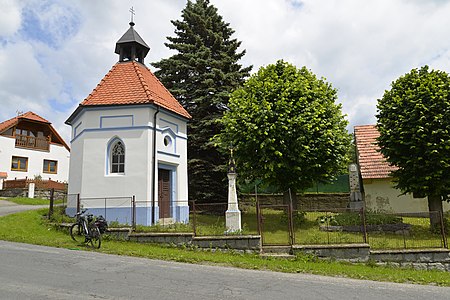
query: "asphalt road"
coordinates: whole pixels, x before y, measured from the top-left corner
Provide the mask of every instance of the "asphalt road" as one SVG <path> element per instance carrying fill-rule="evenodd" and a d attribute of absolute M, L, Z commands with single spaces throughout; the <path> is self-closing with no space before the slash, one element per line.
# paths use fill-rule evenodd
<path fill-rule="evenodd" d="M 12 202 L 7 201 L 3 200 L 0 200 L 0 216 L 2 216 L 19 212 L 23 211 L 28 210 L 38 209 L 48 207 L 48 205 L 19 205 Z"/>
<path fill-rule="evenodd" d="M 362 299 L 366 300 L 377 299 L 450 299 L 450 288 L 401 284 L 385 283 L 300 274 L 288 274 L 272 272 L 245 270 L 233 268 L 187 264 L 105 254 L 75 250 L 63 249 L 0 241 L 0 299 L 182 299 L 354 299 Z"/>

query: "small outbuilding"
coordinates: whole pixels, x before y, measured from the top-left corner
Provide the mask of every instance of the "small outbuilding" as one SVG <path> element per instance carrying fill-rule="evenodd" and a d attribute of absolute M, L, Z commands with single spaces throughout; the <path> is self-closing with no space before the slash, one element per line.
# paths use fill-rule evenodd
<path fill-rule="evenodd" d="M 379 211 L 405 213 L 416 212 L 428 212 L 428 203 L 427 198 L 414 198 L 412 194 L 401 195 L 401 190 L 395 189 L 390 174 L 396 167 L 389 164 L 379 150 L 376 140 L 380 135 L 375 125 L 354 126 L 354 133 L 357 156 L 357 160 L 362 180 L 363 198 L 367 209 Z M 444 211 L 450 210 L 450 204 L 443 202 Z"/>
<path fill-rule="evenodd" d="M 144 60 L 150 48 L 133 28 L 135 24 L 131 22 L 130 27 L 115 45 L 115 53 L 119 55 L 119 60 L 86 99 L 80 103 L 78 107 L 65 122 L 72 127 L 71 145 L 73 154 L 70 161 L 68 214 L 73 215 L 78 207 L 75 199 L 80 199 L 81 205 L 92 213 L 106 216 L 107 220 L 131 224 L 133 215 L 137 224 L 150 225 L 159 221 L 170 222 L 187 222 L 189 218 L 187 170 L 187 121 L 192 117 L 144 64 Z M 134 201 L 136 208 L 133 213 L 131 201 Z"/>

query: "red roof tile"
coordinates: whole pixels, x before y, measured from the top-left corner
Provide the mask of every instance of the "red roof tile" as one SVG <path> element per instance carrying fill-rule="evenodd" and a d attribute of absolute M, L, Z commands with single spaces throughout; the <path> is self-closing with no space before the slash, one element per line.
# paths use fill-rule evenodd
<path fill-rule="evenodd" d="M 362 126 L 355 126 L 354 128 L 355 140 L 358 157 L 358 161 L 361 173 L 362 179 L 384 178 L 388 178 L 391 171 L 398 169 L 394 166 L 390 166 L 383 155 L 378 151 L 380 147 L 376 144 L 376 140 L 379 135 L 379 133 L 375 125 L 364 125 Z"/>
<path fill-rule="evenodd" d="M 5 122 L 0 123 L 0 133 L 10 128 L 16 124 L 17 124 L 19 120 L 23 119 L 26 120 L 30 120 L 44 123 L 51 124 L 50 122 L 33 112 L 30 111 L 25 113 L 8 120 L 4 121 Z"/>
<path fill-rule="evenodd" d="M 33 112 L 30 111 L 0 123 L 0 134 L 19 123 L 20 121 L 25 120 L 37 122 L 47 124 L 47 125 L 53 134 L 54 138 L 54 141 L 58 141 L 57 142 L 62 144 L 66 149 L 70 151 L 70 147 L 66 144 L 64 140 L 59 134 L 53 127 L 49 121 L 40 116 Z"/>
<path fill-rule="evenodd" d="M 151 103 L 157 105 L 177 114 L 187 118 L 192 118 L 189 114 L 156 77 L 148 68 L 141 64 L 134 61 L 129 62 L 120 62 L 114 65 L 88 97 L 79 106 L 121 105 L 138 104 L 147 104 Z"/>

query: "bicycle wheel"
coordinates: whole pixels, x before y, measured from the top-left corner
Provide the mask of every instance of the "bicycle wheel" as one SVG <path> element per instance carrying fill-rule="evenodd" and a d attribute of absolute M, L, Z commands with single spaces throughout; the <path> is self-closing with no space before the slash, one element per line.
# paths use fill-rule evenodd
<path fill-rule="evenodd" d="M 83 232 L 83 228 L 77 222 L 70 227 L 70 235 L 73 240 L 80 243 L 84 241 L 85 237 Z"/>
<path fill-rule="evenodd" d="M 98 227 L 95 226 L 91 228 L 90 239 L 91 246 L 94 248 L 99 249 L 101 245 L 101 234 Z"/>

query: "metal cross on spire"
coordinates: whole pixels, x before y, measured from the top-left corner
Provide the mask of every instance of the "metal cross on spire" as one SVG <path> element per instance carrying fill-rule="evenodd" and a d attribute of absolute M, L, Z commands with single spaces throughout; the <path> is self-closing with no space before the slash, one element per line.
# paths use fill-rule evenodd
<path fill-rule="evenodd" d="M 133 23 L 134 25 L 133 16 L 135 15 L 135 11 L 133 7 L 134 6 L 132 6 L 129 11 L 131 14 L 131 20 L 130 24 Z"/>

